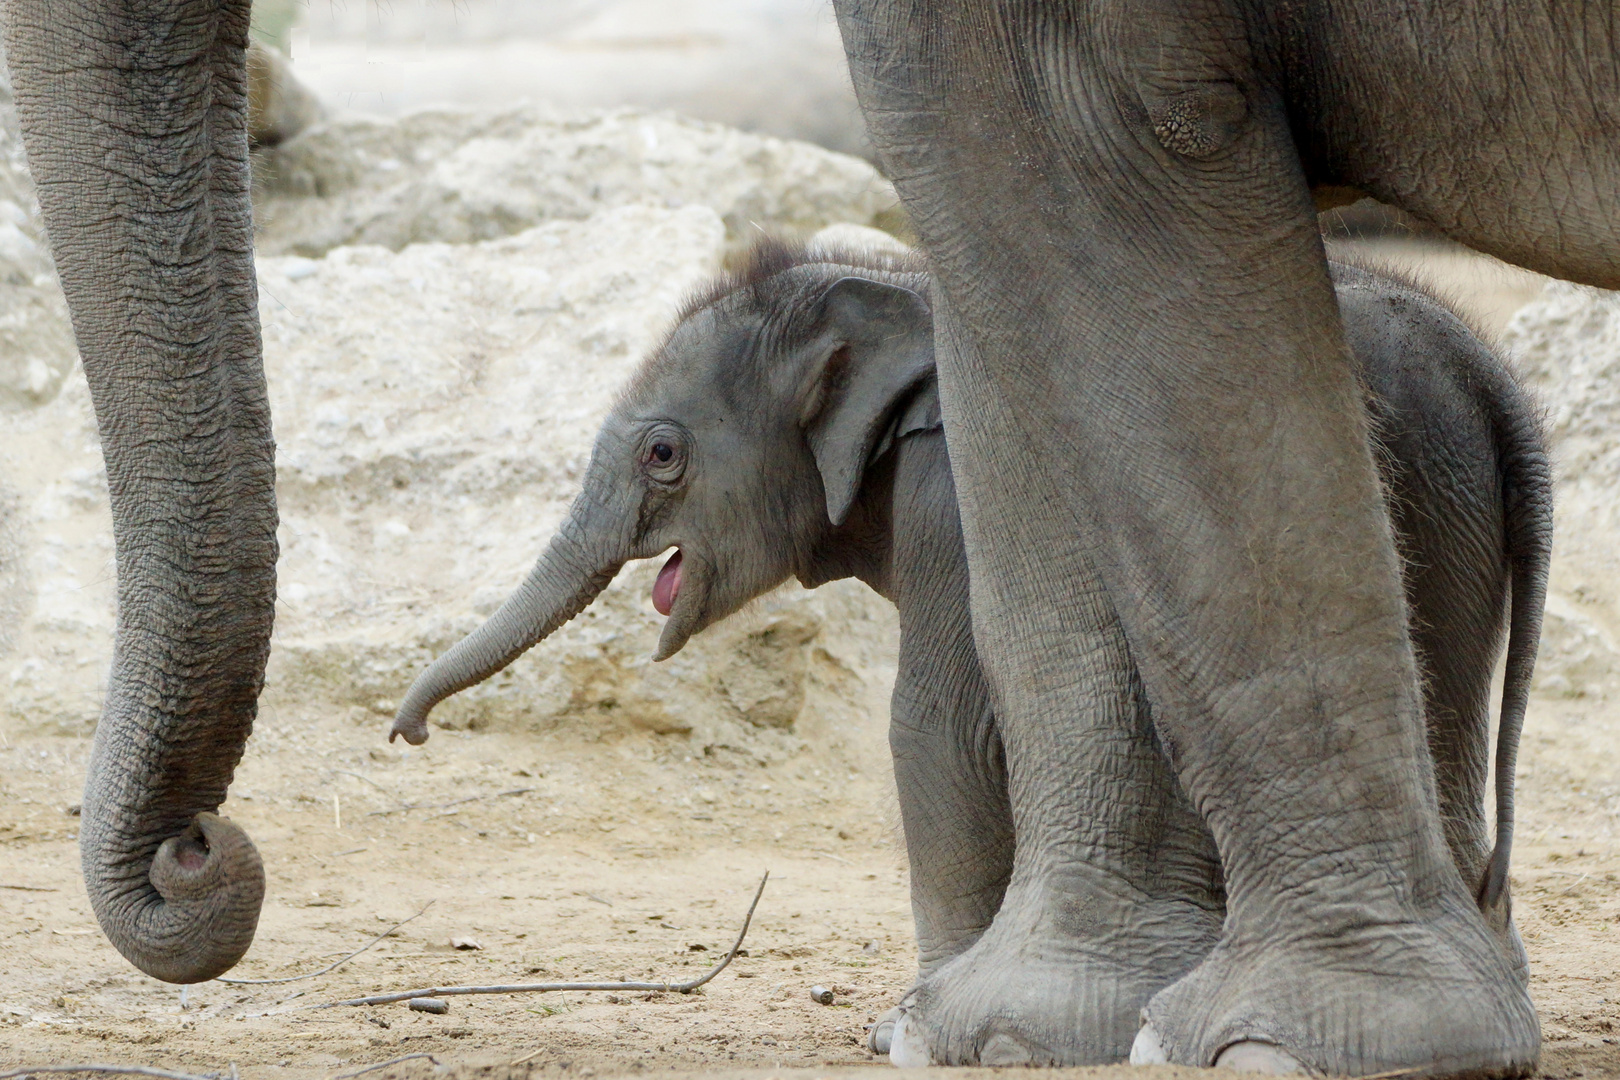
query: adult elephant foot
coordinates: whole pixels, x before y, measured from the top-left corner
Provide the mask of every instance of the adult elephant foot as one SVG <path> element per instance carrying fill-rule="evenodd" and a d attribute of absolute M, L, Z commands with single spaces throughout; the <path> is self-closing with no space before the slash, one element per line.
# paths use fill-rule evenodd
<path fill-rule="evenodd" d="M 1351 1076 L 1398 1073 L 1405 1076 L 1519 1077 L 1533 1073 L 1539 1049 L 1539 1024 L 1525 988 L 1505 961 L 1498 943 L 1473 912 L 1447 912 L 1431 922 L 1337 927 L 1329 934 L 1242 940 L 1236 934 L 1224 941 L 1194 971 L 1151 998 L 1130 1054 L 1133 1064 L 1165 1063 L 1235 1068 L 1243 1071 Z"/>
<path fill-rule="evenodd" d="M 922 980 L 895 1011 L 889 1053 L 896 1065 L 1064 1066 L 1102 1064 L 1123 1061 L 1139 1029 L 1142 1007 L 1154 993 L 1194 967 L 1219 937 L 1222 911 L 1182 899 L 1148 899 L 1123 881 L 1090 868 L 1021 886 L 1015 881 L 994 924 L 972 948 Z"/>

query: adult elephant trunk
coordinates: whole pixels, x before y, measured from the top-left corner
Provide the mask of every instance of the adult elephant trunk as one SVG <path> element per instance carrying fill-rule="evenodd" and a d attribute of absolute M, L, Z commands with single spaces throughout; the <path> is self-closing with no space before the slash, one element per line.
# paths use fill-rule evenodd
<path fill-rule="evenodd" d="M 428 739 L 427 715 L 443 699 L 487 679 L 554 632 L 589 605 L 630 557 L 627 546 L 590 539 L 601 534 L 586 523 L 593 505 L 588 494 L 577 499 L 569 518 L 521 585 L 486 622 L 437 659 L 412 684 L 391 728 L 390 741 L 402 735 L 411 745 L 420 745 Z"/>
<path fill-rule="evenodd" d="M 24 139 L 88 381 L 107 469 L 118 571 L 118 616 L 113 668 L 88 770 L 79 841 L 87 890 L 101 926 L 121 953 L 151 976 L 178 983 L 207 980 L 231 968 L 252 941 L 264 890 L 263 864 L 244 832 L 213 813 L 223 800 L 255 717 L 272 624 L 276 557 L 273 446 L 260 351 L 249 194 L 245 68 L 248 0 L 9 0 L 5 40 Z"/>

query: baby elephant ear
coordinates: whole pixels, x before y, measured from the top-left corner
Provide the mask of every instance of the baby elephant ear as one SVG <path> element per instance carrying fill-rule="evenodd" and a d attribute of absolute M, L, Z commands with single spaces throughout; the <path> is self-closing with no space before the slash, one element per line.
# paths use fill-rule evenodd
<path fill-rule="evenodd" d="M 848 276 L 832 284 L 821 298 L 824 338 L 830 344 L 805 418 L 808 440 L 823 481 L 829 519 L 835 526 L 843 523 L 858 494 L 868 460 L 897 407 L 909 393 L 934 372 L 932 317 L 925 300 L 909 288 Z"/>

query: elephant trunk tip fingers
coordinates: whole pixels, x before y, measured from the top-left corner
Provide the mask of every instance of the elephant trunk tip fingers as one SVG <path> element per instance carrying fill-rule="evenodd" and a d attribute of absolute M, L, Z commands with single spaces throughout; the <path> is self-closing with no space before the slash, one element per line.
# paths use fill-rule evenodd
<path fill-rule="evenodd" d="M 145 876 L 148 888 L 129 889 L 111 866 L 101 863 L 95 846 L 85 849 L 86 877 L 97 916 L 111 943 L 136 967 L 158 979 L 177 984 L 204 982 L 230 970 L 251 946 L 265 893 L 263 860 L 243 829 L 212 812 L 198 813 L 182 833 L 164 840 L 152 857 Z"/>
<path fill-rule="evenodd" d="M 414 708 L 408 703 L 400 711 L 393 722 L 389 735 L 389 742 L 393 742 L 396 738 L 403 737 L 408 744 L 415 746 L 421 745 L 427 741 L 429 734 L 426 720 L 427 710 Z"/>

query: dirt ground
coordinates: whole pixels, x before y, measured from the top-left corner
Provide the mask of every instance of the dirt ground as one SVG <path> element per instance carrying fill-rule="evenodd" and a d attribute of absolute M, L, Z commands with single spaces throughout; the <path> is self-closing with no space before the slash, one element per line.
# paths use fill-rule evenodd
<path fill-rule="evenodd" d="M 231 977 L 270 980 L 317 970 L 417 912 L 411 922 L 331 974 L 283 985 L 200 984 L 186 993 L 136 973 L 100 936 L 79 879 L 74 835 L 88 740 L 0 728 L 0 1068 L 28 1063 L 113 1062 L 291 1080 L 335 1075 L 406 1055 L 425 1054 L 369 1076 L 601 1076 L 636 1073 L 867 1078 L 889 1070 L 864 1051 L 864 1028 L 905 990 L 914 965 L 906 870 L 897 844 L 882 720 L 836 748 L 811 741 L 795 756 L 742 746 L 695 753 L 684 736 L 570 725 L 539 735 L 437 731 L 420 750 L 387 745 L 383 715 L 355 722 L 353 709 L 268 709 L 261 719 L 224 812 L 245 826 L 264 856 L 270 888 L 254 947 Z M 1620 857 L 1614 838 L 1620 807 L 1620 718 L 1607 698 L 1537 698 L 1529 719 L 1521 765 L 1514 895 L 1545 1033 L 1544 1076 L 1620 1077 Z M 318 1009 L 322 1002 L 419 986 L 580 979 L 688 980 L 710 967 L 730 944 L 761 873 L 772 872 L 743 956 L 697 995 L 584 993 L 453 998 L 446 1016 L 409 1011 L 404 1005 Z M 1493 322 L 1535 291 L 1518 278 L 1499 285 Z M 810 1000 L 815 985 L 833 989 L 831 1006 Z"/>
<path fill-rule="evenodd" d="M 382 741 L 383 717 L 364 725 L 311 712 L 262 719 L 225 812 L 246 827 L 264 855 L 271 886 L 255 945 L 232 977 L 276 978 L 317 970 L 427 905 L 424 913 L 335 972 L 304 982 L 266 986 L 196 985 L 187 994 L 134 972 L 97 931 L 77 870 L 74 816 L 88 746 L 86 740 L 9 735 L 0 757 L 0 1065 L 101 1060 L 206 1072 L 237 1066 L 244 1077 L 317 1078 L 416 1052 L 442 1063 L 583 1076 L 643 1071 L 866 1066 L 863 1028 L 905 989 L 913 964 L 906 874 L 889 825 L 892 811 L 878 735 L 839 758 L 812 748 L 795 758 L 764 764 L 744 749 L 691 758 L 682 736 L 563 729 L 540 736 L 436 731 L 426 747 L 403 753 Z M 1620 1076 L 1620 858 L 1613 833 L 1620 806 L 1620 725 L 1606 700 L 1536 700 L 1522 764 L 1521 836 L 1513 883 L 1545 1032 L 1547 1076 Z M 417 986 L 585 979 L 689 980 L 717 960 L 734 936 L 760 873 L 772 872 L 743 956 L 699 994 L 564 994 L 454 998 L 447 1016 L 408 1011 L 405 1005 L 319 1010 L 310 1005 Z M 433 1062 L 420 1058 L 392 1070 L 403 1076 L 431 1075 Z M 809 999 L 813 984 L 834 990 L 830 1007 Z M 481 948 L 454 949 L 452 938 L 472 938 Z"/>

